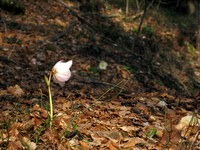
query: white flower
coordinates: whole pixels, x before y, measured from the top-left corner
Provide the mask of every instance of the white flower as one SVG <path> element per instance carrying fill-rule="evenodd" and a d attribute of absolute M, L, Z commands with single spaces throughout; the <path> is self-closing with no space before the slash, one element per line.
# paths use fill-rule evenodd
<path fill-rule="evenodd" d="M 101 61 L 99 64 L 99 68 L 102 70 L 106 70 L 106 69 L 108 65 L 108 63 L 104 61 Z"/>
<path fill-rule="evenodd" d="M 67 62 L 63 62 L 62 60 L 58 62 L 54 65 L 54 66 L 52 70 L 53 74 L 53 81 L 63 87 L 66 81 L 68 81 L 71 76 L 71 73 L 70 68 L 72 65 L 72 60 L 71 60 Z"/>

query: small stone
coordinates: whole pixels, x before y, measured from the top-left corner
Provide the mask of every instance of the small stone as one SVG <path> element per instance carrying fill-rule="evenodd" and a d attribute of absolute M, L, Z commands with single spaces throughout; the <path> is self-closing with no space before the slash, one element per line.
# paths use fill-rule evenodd
<path fill-rule="evenodd" d="M 159 101 L 157 104 L 157 106 L 162 107 L 167 107 L 167 103 L 164 101 Z"/>

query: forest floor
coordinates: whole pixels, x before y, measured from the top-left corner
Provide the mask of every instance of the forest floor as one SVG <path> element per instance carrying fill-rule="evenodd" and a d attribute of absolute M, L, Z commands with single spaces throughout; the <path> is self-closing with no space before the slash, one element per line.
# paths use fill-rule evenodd
<path fill-rule="evenodd" d="M 141 150 L 150 149 L 161 150 L 165 149 L 180 150 L 200 149 L 199 102 L 200 73 L 199 52 L 194 49 L 194 31 L 190 30 L 194 27 L 192 17 L 188 17 L 171 14 L 167 11 L 149 9 L 142 25 L 141 31 L 137 32 L 142 15 L 140 9 L 126 16 L 123 9 L 114 4 L 107 2 L 104 6 L 98 5 L 79 7 L 80 3 L 67 0 L 63 3 L 51 0 L 39 1 L 23 0 L 25 7 L 25 14 L 15 15 L 1 10 L 0 25 L 0 149 L 16 150 L 25 149 L 32 150 L 36 149 L 71 150 L 96 150 L 100 149 L 107 150 Z M 72 76 L 63 88 L 52 82 L 54 114 L 53 125 L 49 128 L 49 105 L 48 92 L 44 77 L 59 60 L 73 60 L 72 70 Z M 104 60 L 108 65 L 105 70 L 100 69 L 98 64 Z"/>

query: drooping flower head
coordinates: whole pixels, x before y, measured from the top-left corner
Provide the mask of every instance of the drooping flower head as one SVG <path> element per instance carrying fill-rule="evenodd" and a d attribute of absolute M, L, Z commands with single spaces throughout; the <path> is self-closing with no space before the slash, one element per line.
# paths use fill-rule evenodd
<path fill-rule="evenodd" d="M 58 62 L 54 65 L 54 66 L 52 70 L 53 74 L 53 81 L 63 87 L 66 81 L 68 81 L 71 76 L 71 73 L 70 68 L 72 65 L 72 60 L 71 60 L 67 62 L 63 62 L 62 60 Z"/>

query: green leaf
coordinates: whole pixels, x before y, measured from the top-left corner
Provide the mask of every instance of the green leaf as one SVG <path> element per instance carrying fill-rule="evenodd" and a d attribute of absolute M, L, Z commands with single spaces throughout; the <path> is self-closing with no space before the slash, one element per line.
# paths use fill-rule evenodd
<path fill-rule="evenodd" d="M 45 83 L 46 81 L 47 86 L 50 86 L 50 82 L 46 75 L 44 77 L 45 79 Z"/>
<path fill-rule="evenodd" d="M 147 133 L 147 137 L 150 138 L 152 138 L 156 136 L 157 136 L 157 133 L 158 135 L 157 129 L 153 128 Z"/>
<path fill-rule="evenodd" d="M 187 45 L 188 52 L 194 56 L 196 55 L 196 50 L 194 46 L 190 43 L 189 42 L 185 42 L 186 47 Z"/>

